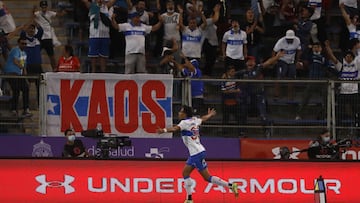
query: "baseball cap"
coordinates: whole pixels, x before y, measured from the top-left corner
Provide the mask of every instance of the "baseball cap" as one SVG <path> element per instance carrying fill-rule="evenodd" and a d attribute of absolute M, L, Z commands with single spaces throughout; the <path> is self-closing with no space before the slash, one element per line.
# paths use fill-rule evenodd
<path fill-rule="evenodd" d="M 48 5 L 47 1 L 40 1 L 40 7 L 47 7 Z"/>
<path fill-rule="evenodd" d="M 199 68 L 199 63 L 197 59 L 193 59 L 190 61 L 192 65 L 196 68 Z"/>
<path fill-rule="evenodd" d="M 287 30 L 285 38 L 288 39 L 294 39 L 295 38 L 295 34 L 293 30 Z"/>

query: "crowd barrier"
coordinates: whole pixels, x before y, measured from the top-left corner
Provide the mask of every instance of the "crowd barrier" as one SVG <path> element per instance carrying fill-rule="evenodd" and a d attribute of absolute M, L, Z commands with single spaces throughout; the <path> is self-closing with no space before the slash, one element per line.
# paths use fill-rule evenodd
<path fill-rule="evenodd" d="M 144 83 L 156 81 L 163 86 L 156 90 L 150 88 L 159 88 L 151 83 L 148 88 L 153 92 L 148 95 L 144 89 L 138 88 L 136 94 L 139 98 L 138 103 L 139 115 L 137 116 L 140 121 L 134 124 L 136 133 L 131 135 L 140 136 L 144 131 L 147 136 L 155 133 L 156 124 L 163 127 L 177 123 L 177 112 L 183 104 L 192 105 L 191 92 L 191 82 L 197 80 L 204 82 L 204 102 L 202 106 L 204 114 L 207 107 L 214 107 L 218 112 L 216 116 L 203 125 L 202 132 L 203 136 L 220 137 L 240 137 L 239 130 L 243 128 L 246 136 L 281 137 L 314 136 L 324 128 L 330 128 L 335 138 L 347 137 L 352 138 L 358 136 L 359 126 L 359 95 L 355 94 L 352 98 L 340 94 L 338 88 L 342 81 L 334 80 L 249 80 L 170 78 L 166 79 L 166 75 L 147 74 L 131 80 L 133 85 L 141 88 Z M 36 97 L 32 96 L 31 101 L 35 110 L 39 109 L 37 118 L 24 122 L 24 118 L 13 118 L 8 115 L 9 104 L 11 97 L 11 92 L 0 97 L 1 117 L 0 123 L 1 131 L 6 132 L 7 128 L 30 129 L 34 135 L 49 135 L 64 131 L 65 125 L 72 125 L 79 134 L 81 130 L 97 127 L 94 120 L 92 124 L 85 118 L 93 110 L 98 119 L 104 119 L 102 115 L 97 114 L 96 107 L 92 108 L 91 105 L 97 105 L 98 108 L 102 108 L 102 102 L 107 102 L 110 126 L 110 130 L 106 133 L 122 134 L 127 121 L 123 122 L 124 126 L 116 127 L 116 123 L 125 118 L 115 121 L 116 117 L 120 113 L 125 114 L 134 102 L 126 100 L 124 104 L 124 111 L 115 112 L 118 100 L 115 104 L 114 95 L 94 94 L 92 87 L 101 88 L 102 83 L 107 84 L 110 80 L 114 81 L 106 91 L 111 91 L 119 81 L 124 81 L 128 76 L 121 74 L 94 74 L 88 73 L 78 74 L 46 73 L 41 80 L 39 105 L 36 104 Z M 221 89 L 221 83 L 226 82 L 237 82 L 241 88 L 257 89 L 260 87 L 264 89 L 263 93 L 266 110 L 266 118 L 265 122 L 259 115 L 259 102 L 252 96 L 241 98 L 239 106 L 246 107 L 246 118 L 244 122 L 238 122 L 235 115 L 241 115 L 243 111 L 237 107 L 232 109 L 229 122 L 224 122 L 224 108 Z M 50 125 L 49 121 L 55 113 L 60 116 L 65 112 L 70 110 L 71 115 L 62 117 L 64 125 L 59 121 L 55 121 Z M 61 99 L 61 93 L 69 95 L 75 93 L 67 107 Z M 76 92 L 72 85 L 82 83 L 90 85 L 82 87 Z M 280 97 L 276 97 L 274 87 L 280 85 Z M 122 82 L 124 92 L 133 90 L 128 90 L 129 84 Z M 142 124 L 150 128 L 147 130 L 139 130 Z M 153 95 L 162 88 L 167 92 L 157 93 L 163 95 Z M 53 129 L 53 133 L 48 133 L 49 127 L 59 125 Z M 143 100 L 143 94 L 149 96 L 150 100 Z M 86 123 L 78 127 L 77 121 Z M 292 94 L 287 91 L 290 83 Z M 358 81 L 346 81 L 346 83 L 358 83 Z M 10 76 L 0 75 L 0 78 L 6 78 Z M 97 89 L 101 93 L 106 90 Z M 166 120 L 160 122 L 159 117 Z M 148 117 L 148 122 L 142 119 Z M 53 81 L 54 76 L 58 82 Z M 131 98 L 125 95 L 125 99 Z M 35 88 L 35 84 L 30 87 Z"/>

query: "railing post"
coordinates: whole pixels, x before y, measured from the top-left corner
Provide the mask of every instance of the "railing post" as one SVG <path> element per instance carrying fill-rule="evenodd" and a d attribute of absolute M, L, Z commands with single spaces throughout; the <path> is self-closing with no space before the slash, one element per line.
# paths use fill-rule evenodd
<path fill-rule="evenodd" d="M 188 78 L 184 78 L 184 80 L 182 80 L 182 105 L 185 105 L 192 106 L 191 93 L 191 80 Z"/>
<path fill-rule="evenodd" d="M 329 80 L 328 91 L 328 106 L 327 111 L 328 109 L 327 117 L 327 121 L 328 127 L 331 127 L 331 131 L 334 139 L 336 139 L 337 135 L 336 134 L 336 122 L 335 105 L 335 83 L 332 79 L 330 82 Z"/>
<path fill-rule="evenodd" d="M 45 96 L 46 88 L 46 83 L 45 74 L 41 74 L 40 77 L 40 83 L 39 87 L 40 91 L 39 97 L 39 127 L 40 125 L 39 134 L 41 135 L 45 135 L 47 134 L 46 123 L 46 115 L 47 107 L 46 109 L 47 104 L 46 95 Z"/>

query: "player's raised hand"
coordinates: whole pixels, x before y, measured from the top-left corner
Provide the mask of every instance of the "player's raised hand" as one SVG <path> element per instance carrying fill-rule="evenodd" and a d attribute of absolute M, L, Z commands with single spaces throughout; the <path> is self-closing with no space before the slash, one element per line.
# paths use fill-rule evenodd
<path fill-rule="evenodd" d="M 215 108 L 208 108 L 208 114 L 212 116 L 215 116 L 216 115 L 216 111 Z"/>

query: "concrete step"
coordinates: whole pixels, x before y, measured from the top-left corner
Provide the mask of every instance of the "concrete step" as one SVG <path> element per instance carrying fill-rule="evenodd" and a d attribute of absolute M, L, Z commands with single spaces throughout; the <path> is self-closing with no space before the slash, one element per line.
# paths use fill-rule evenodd
<path fill-rule="evenodd" d="M 33 0 L 28 0 L 24 1 L 18 0 L 10 0 L 12 1 L 7 0 L 9 1 L 4 1 L 5 4 L 8 9 L 13 15 L 16 14 L 16 15 L 20 13 L 16 11 L 18 10 L 16 9 L 26 9 L 30 12 L 33 8 L 35 4 L 38 8 L 39 6 L 39 2 L 41 1 Z"/>

